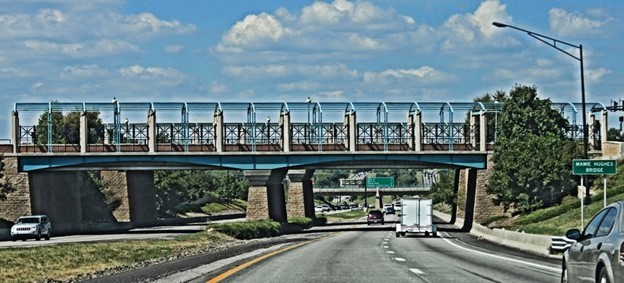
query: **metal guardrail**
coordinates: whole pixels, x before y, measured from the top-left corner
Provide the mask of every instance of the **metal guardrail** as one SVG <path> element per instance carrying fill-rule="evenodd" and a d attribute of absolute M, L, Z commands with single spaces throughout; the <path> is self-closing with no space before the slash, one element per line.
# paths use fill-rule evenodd
<path fill-rule="evenodd" d="M 555 251 L 562 252 L 566 250 L 574 243 L 576 243 L 576 241 L 568 238 L 564 236 L 554 236 L 552 237 L 551 238 L 551 250 Z"/>

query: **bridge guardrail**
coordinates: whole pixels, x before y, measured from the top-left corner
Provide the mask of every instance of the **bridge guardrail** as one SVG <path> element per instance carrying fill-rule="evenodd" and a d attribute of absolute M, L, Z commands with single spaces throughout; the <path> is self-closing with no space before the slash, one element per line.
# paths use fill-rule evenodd
<path fill-rule="evenodd" d="M 576 243 L 576 241 L 568 238 L 564 236 L 554 236 L 552 237 L 551 238 L 551 250 L 559 252 L 563 252 L 569 248 L 573 243 Z"/>

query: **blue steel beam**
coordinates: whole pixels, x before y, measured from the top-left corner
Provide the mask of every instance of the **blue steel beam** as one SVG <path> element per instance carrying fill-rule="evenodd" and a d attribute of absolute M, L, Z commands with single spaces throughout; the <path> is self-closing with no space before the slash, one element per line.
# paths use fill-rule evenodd
<path fill-rule="evenodd" d="M 408 153 L 367 153 L 321 154 L 248 154 L 178 155 L 172 154 L 150 155 L 127 154 L 121 155 L 37 155 L 20 156 L 19 172 L 27 172 L 45 170 L 85 170 L 89 169 L 110 170 L 160 170 L 190 168 L 205 168 L 251 170 L 258 169 L 266 170 L 281 169 L 314 168 L 349 167 L 366 166 L 396 168 L 412 168 L 419 167 L 426 168 L 441 167 L 486 169 L 486 153 L 424 153 L 420 154 Z"/>

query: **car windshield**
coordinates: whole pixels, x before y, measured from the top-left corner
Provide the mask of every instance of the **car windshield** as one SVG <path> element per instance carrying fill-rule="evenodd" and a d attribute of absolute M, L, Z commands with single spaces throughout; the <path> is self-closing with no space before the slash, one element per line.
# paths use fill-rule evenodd
<path fill-rule="evenodd" d="M 19 218 L 17 222 L 19 224 L 20 224 L 39 223 L 39 218 L 33 217 L 28 217 L 24 218 Z"/>

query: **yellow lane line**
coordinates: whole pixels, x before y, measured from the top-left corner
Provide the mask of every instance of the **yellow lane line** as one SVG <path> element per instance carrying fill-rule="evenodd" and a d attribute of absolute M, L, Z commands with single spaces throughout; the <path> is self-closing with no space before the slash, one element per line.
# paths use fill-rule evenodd
<path fill-rule="evenodd" d="M 215 283 L 225 279 L 231 276 L 237 272 L 263 260 L 281 253 L 313 242 L 321 240 L 335 235 L 330 236 L 322 237 L 317 239 L 311 240 L 291 246 L 286 247 L 282 249 L 269 253 L 254 259 L 241 265 L 231 269 L 213 278 L 205 283 Z"/>

